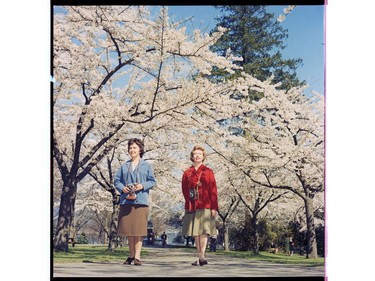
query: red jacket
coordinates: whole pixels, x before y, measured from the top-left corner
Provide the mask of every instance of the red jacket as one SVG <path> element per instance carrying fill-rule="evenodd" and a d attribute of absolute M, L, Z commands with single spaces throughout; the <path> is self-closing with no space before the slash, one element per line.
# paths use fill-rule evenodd
<path fill-rule="evenodd" d="M 209 168 L 202 164 L 201 164 L 197 171 L 193 166 L 191 167 L 184 172 L 182 179 L 182 189 L 183 195 L 185 199 L 185 210 L 192 211 L 199 209 L 211 209 L 218 210 L 218 195 L 216 182 L 213 171 Z M 196 188 L 199 176 L 201 184 L 198 188 L 199 200 L 191 200 L 189 196 L 189 188 Z"/>

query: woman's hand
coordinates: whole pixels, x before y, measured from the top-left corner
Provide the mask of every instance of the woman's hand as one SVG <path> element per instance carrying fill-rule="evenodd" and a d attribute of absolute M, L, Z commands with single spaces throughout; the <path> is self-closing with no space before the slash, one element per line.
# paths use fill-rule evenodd
<path fill-rule="evenodd" d="M 139 183 L 140 184 L 136 184 L 135 187 L 135 191 L 139 191 L 143 190 L 143 185 Z"/>
<path fill-rule="evenodd" d="M 134 185 L 134 190 L 135 192 L 140 191 L 143 189 L 143 185 L 141 184 L 138 184 Z M 122 191 L 124 193 L 128 193 L 132 190 L 127 186 L 126 185 Z"/>
<path fill-rule="evenodd" d="M 211 209 L 211 218 L 216 219 L 216 218 L 218 214 L 217 210 Z"/>

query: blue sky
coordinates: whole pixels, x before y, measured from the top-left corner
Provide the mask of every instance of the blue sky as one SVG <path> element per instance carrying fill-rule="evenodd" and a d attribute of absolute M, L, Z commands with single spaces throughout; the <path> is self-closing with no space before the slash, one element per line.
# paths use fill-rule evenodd
<path fill-rule="evenodd" d="M 317 5 L 313 6 L 305 5 L 297 5 L 293 11 L 287 15 L 286 19 L 281 24 L 283 28 L 288 30 L 288 38 L 285 42 L 287 46 L 282 52 L 284 58 L 303 58 L 303 65 L 297 69 L 297 74 L 301 80 L 305 80 L 310 85 L 309 90 L 314 90 L 324 95 L 324 63 L 325 59 L 324 54 L 324 5 Z M 219 10 L 212 6 L 197 6 L 191 5 L 189 6 L 168 6 L 169 15 L 172 20 L 176 21 L 193 17 L 194 18 L 186 23 L 187 27 L 193 29 L 198 29 L 208 32 L 214 28 L 216 21 L 213 19 L 219 15 Z M 274 13 L 276 19 L 286 6 L 278 6 L 268 6 L 269 12 Z M 151 11 L 156 12 L 161 6 L 153 6 Z"/>

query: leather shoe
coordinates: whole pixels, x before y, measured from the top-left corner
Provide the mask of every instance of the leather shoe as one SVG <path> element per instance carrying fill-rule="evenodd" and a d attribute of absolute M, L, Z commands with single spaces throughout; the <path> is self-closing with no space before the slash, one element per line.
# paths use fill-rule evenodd
<path fill-rule="evenodd" d="M 191 263 L 191 265 L 196 266 L 198 266 L 198 262 L 196 260 L 195 262 Z"/>
<path fill-rule="evenodd" d="M 138 266 L 142 265 L 141 261 L 140 260 L 135 258 L 134 261 L 134 265 Z"/>
<path fill-rule="evenodd" d="M 199 264 L 200 266 L 207 265 L 208 264 L 207 260 L 202 259 L 204 260 L 199 259 Z"/>
<path fill-rule="evenodd" d="M 135 258 L 128 257 L 127 260 L 125 260 L 123 264 L 127 264 L 130 265 L 134 259 Z"/>

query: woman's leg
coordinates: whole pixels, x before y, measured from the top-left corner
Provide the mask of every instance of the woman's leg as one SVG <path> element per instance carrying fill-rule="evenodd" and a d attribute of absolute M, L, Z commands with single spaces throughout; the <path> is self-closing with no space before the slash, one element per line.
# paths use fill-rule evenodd
<path fill-rule="evenodd" d="M 143 236 L 136 236 L 132 237 L 134 238 L 134 254 L 133 258 L 134 257 L 139 260 L 140 260 L 141 251 L 143 242 Z"/>
<path fill-rule="evenodd" d="M 200 247 L 199 245 L 199 248 L 198 253 L 200 261 L 201 260 L 205 260 L 205 253 L 207 245 L 208 237 L 208 235 L 206 234 L 201 234 L 203 235 L 199 235 L 198 239 Z"/>
<path fill-rule="evenodd" d="M 135 248 L 135 237 L 133 236 L 129 236 L 128 239 L 129 253 L 129 257 L 134 258 L 136 253 Z"/>
<path fill-rule="evenodd" d="M 200 251 L 201 251 L 200 246 L 200 236 L 194 236 L 194 241 L 197 251 L 198 257 L 197 264 L 199 263 Z"/>

